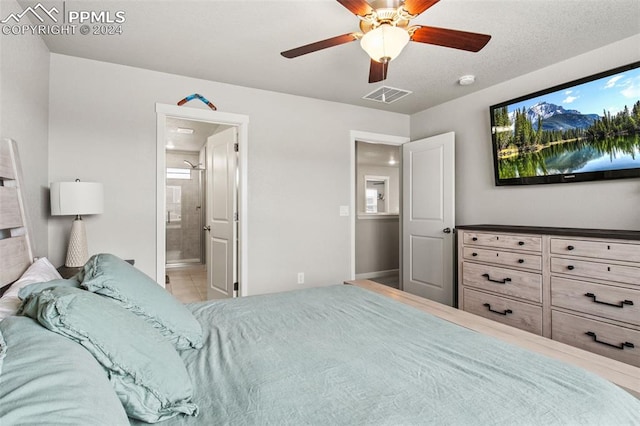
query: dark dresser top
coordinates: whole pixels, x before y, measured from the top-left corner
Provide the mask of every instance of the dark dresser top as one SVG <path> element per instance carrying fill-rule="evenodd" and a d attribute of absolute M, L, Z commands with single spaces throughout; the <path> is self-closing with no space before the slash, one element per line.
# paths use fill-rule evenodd
<path fill-rule="evenodd" d="M 528 226 L 506 225 L 482 224 L 476 225 L 458 225 L 455 229 L 478 231 L 515 233 L 529 234 L 552 235 L 580 237 L 607 238 L 615 239 L 640 240 L 640 231 L 628 230 L 595 229 L 573 228 L 551 227 Z"/>

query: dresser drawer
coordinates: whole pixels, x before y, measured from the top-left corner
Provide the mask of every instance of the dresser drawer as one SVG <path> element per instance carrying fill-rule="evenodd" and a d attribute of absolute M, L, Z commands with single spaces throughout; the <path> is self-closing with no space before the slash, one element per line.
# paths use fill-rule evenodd
<path fill-rule="evenodd" d="M 463 241 L 465 245 L 475 245 L 495 248 L 514 249 L 541 252 L 542 244 L 542 239 L 538 236 L 508 234 L 488 233 L 472 232 L 464 231 L 463 236 Z"/>
<path fill-rule="evenodd" d="M 498 322 L 540 335 L 542 334 L 542 308 L 524 303 L 477 291 L 463 287 L 463 310 Z"/>
<path fill-rule="evenodd" d="M 635 290 L 598 284 L 557 277 L 551 277 L 551 305 L 624 322 L 640 325 L 640 290 Z"/>
<path fill-rule="evenodd" d="M 516 267 L 529 269 L 537 271 L 541 271 L 542 267 L 542 257 L 538 255 L 510 252 L 474 247 L 465 247 L 463 250 L 463 255 L 464 259 L 471 260 L 478 262 L 484 262 L 497 264 L 512 267 Z"/>
<path fill-rule="evenodd" d="M 534 273 L 469 262 L 463 262 L 463 276 L 462 283 L 467 286 L 474 287 L 505 295 L 524 299 L 539 303 L 542 301 L 542 278 L 541 274 Z"/>
<path fill-rule="evenodd" d="M 553 310 L 552 315 L 552 339 L 618 360 L 636 366 L 640 366 L 640 331 L 613 325 Z"/>
<path fill-rule="evenodd" d="M 585 261 L 565 258 L 551 257 L 551 272 L 573 275 L 579 277 L 600 279 L 624 283 L 640 285 L 640 267 L 618 265 L 600 262 Z"/>
<path fill-rule="evenodd" d="M 579 240 L 556 238 L 551 238 L 550 243 L 552 253 L 556 254 L 580 256 L 601 259 L 621 260 L 633 262 L 640 262 L 640 244 L 611 242 L 594 240 Z"/>

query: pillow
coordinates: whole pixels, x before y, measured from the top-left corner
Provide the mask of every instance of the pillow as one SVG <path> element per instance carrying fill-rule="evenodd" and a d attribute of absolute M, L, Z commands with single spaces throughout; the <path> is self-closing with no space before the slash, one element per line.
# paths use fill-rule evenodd
<path fill-rule="evenodd" d="M 0 331 L 0 377 L 1 379 L 3 361 L 6 355 L 6 344 L 3 337 L 1 330 Z"/>
<path fill-rule="evenodd" d="M 0 335 L 4 336 L 5 344 L 1 343 L 0 353 L 4 353 L 5 348 L 3 367 L 0 373 L 0 424 L 13 425 L 47 425 L 54 424 L 81 425 L 129 425 L 129 420 L 103 369 L 86 349 L 71 340 L 49 331 L 32 319 L 18 316 L 13 316 L 0 322 Z"/>
<path fill-rule="evenodd" d="M 183 363 L 173 346 L 145 321 L 107 298 L 79 289 L 68 287 L 55 287 L 32 295 L 21 306 L 21 312 L 35 319 L 48 329 L 79 343 L 87 349 L 108 373 L 112 385 L 129 416 L 147 422 L 156 422 L 171 418 L 181 413 L 197 415 L 197 407 L 192 401 L 192 389 L 190 379 Z"/>
<path fill-rule="evenodd" d="M 80 288 L 80 281 L 75 277 L 68 279 L 58 279 L 50 281 L 30 284 L 20 289 L 18 293 L 18 296 L 21 301 L 27 299 L 31 295 L 53 287 L 69 287 Z"/>
<path fill-rule="evenodd" d="M 21 302 L 18 296 L 19 291 L 21 288 L 30 284 L 49 281 L 62 278 L 55 268 L 48 259 L 43 257 L 35 261 L 30 266 L 18 280 L 11 285 L 0 299 L 0 321 L 9 316 L 15 315 L 19 307 Z"/>
<path fill-rule="evenodd" d="M 91 257 L 83 268 L 81 286 L 92 292 L 114 299 L 125 308 L 142 317 L 149 322 L 179 350 L 202 347 L 203 342 L 201 326 L 188 309 L 152 279 L 125 261 L 111 254 L 99 254 Z"/>

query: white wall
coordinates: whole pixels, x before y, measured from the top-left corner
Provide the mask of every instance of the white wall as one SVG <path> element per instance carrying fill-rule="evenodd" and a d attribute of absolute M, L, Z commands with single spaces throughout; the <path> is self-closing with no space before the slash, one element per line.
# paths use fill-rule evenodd
<path fill-rule="evenodd" d="M 20 35 L 1 35 L 0 40 L 0 137 L 14 139 L 17 143 L 23 169 L 25 194 L 29 226 L 35 256 L 47 256 L 48 245 L 47 221 L 49 216 L 48 185 L 48 148 L 49 68 L 49 52 L 40 36 Z M 14 12 L 21 12 L 22 8 L 14 1 L 4 1 L 0 1 L 0 16 L 4 17 Z"/>
<path fill-rule="evenodd" d="M 450 131 L 456 132 L 456 221 L 457 225 L 486 223 L 501 224 L 621 229 L 640 230 L 640 179 L 632 179 L 565 184 L 506 187 L 495 187 L 494 182 L 489 110 L 489 106 L 520 96 L 640 60 L 640 34 L 630 38 L 567 60 L 537 71 L 429 109 L 411 116 L 411 139 L 417 139 Z"/>
<path fill-rule="evenodd" d="M 173 75 L 60 55 L 51 54 L 50 126 L 50 180 L 76 179 L 104 182 L 105 191 L 105 212 L 101 215 L 86 218 L 90 252 L 110 252 L 124 258 L 133 258 L 140 269 L 155 278 L 156 146 L 155 102 L 173 104 L 191 93 L 199 93 L 212 101 L 220 111 L 249 115 L 248 190 L 248 231 L 249 293 L 253 294 L 273 292 L 303 287 L 336 284 L 349 277 L 349 217 L 339 217 L 339 205 L 350 205 L 350 130 L 406 136 L 409 131 L 409 116 Z M 54 220 L 50 221 L 50 255 L 63 260 L 67 229 L 66 221 Z M 296 285 L 297 272 L 305 272 L 305 285 Z M 193 100 L 187 107 L 207 108 Z"/>
<path fill-rule="evenodd" d="M 399 269 L 400 235 L 400 225 L 398 216 L 392 217 L 381 217 L 360 219 L 356 218 L 356 239 L 355 243 L 356 253 L 355 274 L 366 274 Z"/>
<path fill-rule="evenodd" d="M 362 274 L 399 269 L 399 239 L 400 227 L 398 214 L 399 210 L 400 190 L 400 180 L 399 165 L 391 166 L 358 165 L 356 173 L 356 203 L 358 215 L 355 220 L 355 274 Z M 378 216 L 374 218 L 364 216 L 365 208 L 365 179 L 366 175 L 373 176 L 389 176 L 389 184 L 385 196 L 389 201 L 389 213 L 393 213 L 397 216 L 387 217 Z M 399 147 L 397 159 L 401 154 Z M 379 202 L 379 206 L 384 202 Z"/>

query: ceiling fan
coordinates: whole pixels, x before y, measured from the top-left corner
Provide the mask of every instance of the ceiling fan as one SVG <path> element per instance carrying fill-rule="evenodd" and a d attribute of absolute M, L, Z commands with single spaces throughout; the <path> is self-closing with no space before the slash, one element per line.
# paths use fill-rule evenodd
<path fill-rule="evenodd" d="M 408 22 L 436 4 L 440 0 L 374 0 L 369 3 L 364 0 L 336 0 L 360 19 L 360 32 L 352 32 L 298 47 L 280 53 L 287 58 L 293 58 L 320 50 L 354 41 L 360 40 L 362 48 L 367 52 L 371 59 L 369 77 L 369 84 L 385 80 L 387 76 L 389 62 L 399 55 L 409 41 L 436 45 L 474 52 L 478 52 L 487 44 L 492 36 L 488 35 L 436 27 L 417 25 L 410 26 Z"/>

